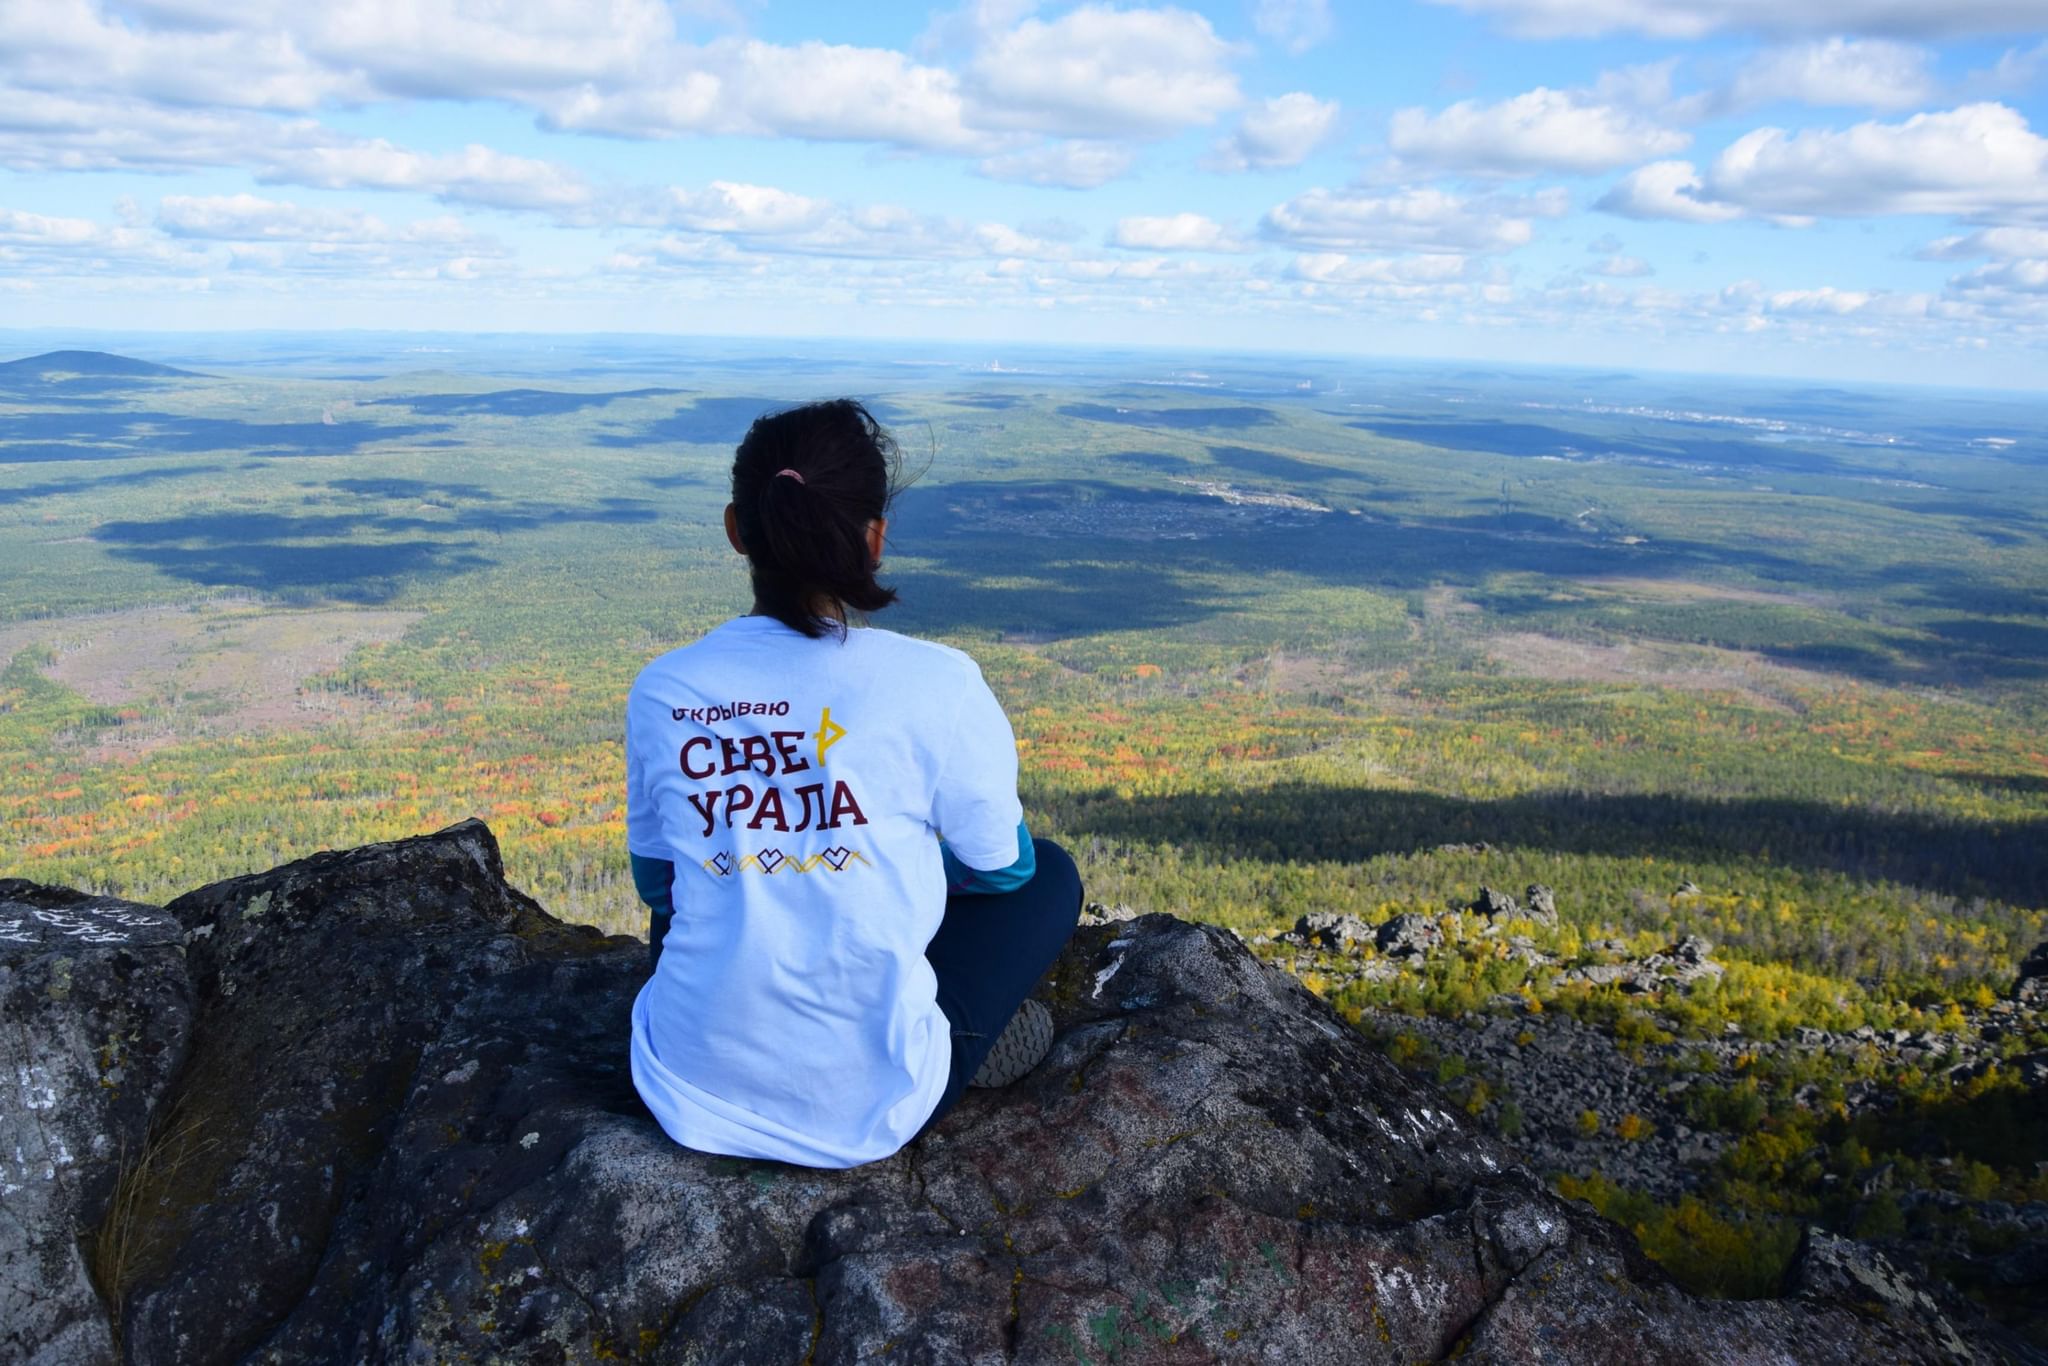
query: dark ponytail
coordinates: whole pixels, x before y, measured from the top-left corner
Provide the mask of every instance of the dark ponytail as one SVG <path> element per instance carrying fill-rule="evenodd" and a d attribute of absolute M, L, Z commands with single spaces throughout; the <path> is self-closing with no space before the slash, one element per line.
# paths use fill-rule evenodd
<path fill-rule="evenodd" d="M 757 418 L 736 451 L 730 491 L 740 537 L 749 560 L 757 609 L 813 639 L 836 627 L 824 610 L 832 605 L 864 614 L 895 602 L 896 592 L 877 583 L 866 535 L 868 524 L 887 515 L 900 465 L 895 442 L 858 401 L 839 398 Z"/>

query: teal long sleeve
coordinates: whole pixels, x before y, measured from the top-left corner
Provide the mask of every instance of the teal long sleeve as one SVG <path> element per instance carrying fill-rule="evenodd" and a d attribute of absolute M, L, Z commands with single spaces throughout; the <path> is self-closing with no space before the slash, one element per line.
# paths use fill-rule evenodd
<path fill-rule="evenodd" d="M 665 936 L 673 921 L 673 888 L 675 877 L 674 862 L 629 853 L 629 862 L 637 894 L 650 907 L 649 938 L 650 964 L 658 964 Z"/>
<path fill-rule="evenodd" d="M 636 854 L 628 854 L 631 872 L 638 896 L 655 912 L 665 914 L 672 912 L 672 895 L 676 868 L 672 861 L 652 858 Z"/>
<path fill-rule="evenodd" d="M 973 869 L 962 863 L 942 840 L 941 849 L 948 894 L 993 895 L 1015 891 L 1029 882 L 1036 872 L 1034 847 L 1026 823 L 1020 822 L 1017 828 L 1019 855 L 1011 865 L 995 870 Z"/>

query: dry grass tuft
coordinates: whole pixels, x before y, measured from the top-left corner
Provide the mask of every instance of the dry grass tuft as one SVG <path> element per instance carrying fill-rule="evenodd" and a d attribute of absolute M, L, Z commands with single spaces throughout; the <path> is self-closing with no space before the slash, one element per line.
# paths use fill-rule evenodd
<path fill-rule="evenodd" d="M 185 1117 L 174 1104 L 131 1157 L 125 1146 L 107 1211 L 99 1226 L 80 1239 L 88 1269 L 106 1307 L 118 1357 L 120 1352 L 126 1296 L 144 1253 L 157 1235 L 156 1218 L 170 1202 L 168 1194 L 180 1171 L 191 1159 L 212 1149 L 219 1140 L 201 1135 L 202 1117 Z"/>

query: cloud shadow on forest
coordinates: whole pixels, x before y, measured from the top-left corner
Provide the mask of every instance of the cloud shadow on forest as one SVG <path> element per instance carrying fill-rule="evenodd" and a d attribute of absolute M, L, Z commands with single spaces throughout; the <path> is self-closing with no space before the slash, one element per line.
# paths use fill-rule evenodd
<path fill-rule="evenodd" d="M 2030 774 L 1998 774 L 1966 772 L 1943 775 L 1953 780 L 2019 793 L 2048 793 L 2048 775 Z"/>
<path fill-rule="evenodd" d="M 1321 585 L 1403 593 L 1443 585 L 1476 589 L 1498 574 L 1531 574 L 1547 578 L 1711 580 L 1736 572 L 1805 592 L 1816 586 L 1816 565 L 1739 541 L 1724 543 L 1665 538 L 1634 546 L 1587 534 L 1568 520 L 1527 513 L 1483 513 L 1406 522 L 1332 514 L 1234 526 L 1204 519 L 1218 504 L 1197 494 L 1092 481 L 1048 483 L 970 481 L 910 489 L 896 501 L 891 528 L 892 553 L 924 561 L 899 572 L 907 620 L 1061 637 L 1107 630 L 1188 628 L 1257 600 L 1278 572 Z M 1703 617 L 1698 634 L 1669 637 L 1757 650 L 1783 661 L 1885 683 L 1931 684 L 2048 678 L 2048 627 L 1957 619 L 1883 633 L 1882 647 L 1827 641 L 1766 646 L 1715 636 L 1716 624 Z M 1086 520 L 1042 519 L 1047 535 L 982 520 L 989 508 L 1061 504 L 1120 504 L 1143 513 L 1130 520 L 1169 523 L 1177 506 L 1204 532 L 1196 540 L 1088 533 Z M 1487 612 L 1540 631 L 1561 606 L 1543 592 L 1487 594 Z M 1946 593 L 1960 613 L 1977 609 L 1971 586 L 1928 586 L 1930 598 Z M 2000 607 L 2032 602 L 2015 592 L 1988 590 Z M 1218 591 L 1218 576 L 1238 586 Z"/>
<path fill-rule="evenodd" d="M 1211 520 L 1220 503 L 1191 492 L 1136 488 L 1099 481 L 1048 483 L 970 481 L 910 489 L 896 501 L 890 537 L 893 553 L 928 562 L 900 574 L 906 602 L 932 603 L 935 621 L 1062 636 L 1111 629 L 1167 629 L 1195 625 L 1234 605 L 1211 586 L 1219 573 L 1242 584 L 1236 596 L 1249 600 L 1269 590 L 1267 575 L 1276 571 L 1331 586 L 1397 591 L 1449 584 L 1476 585 L 1503 571 L 1568 576 L 1686 577 L 1729 566 L 1795 580 L 1805 571 L 1799 562 L 1756 549 L 1672 540 L 1632 547 L 1590 537 L 1562 520 L 1519 514 L 1505 523 L 1495 514 L 1405 524 L 1333 514 L 1294 514 L 1268 524 L 1249 519 L 1240 530 Z M 1188 511 L 1190 524 L 1215 532 L 1195 539 L 1145 539 L 1070 531 L 1030 535 L 1011 526 L 986 526 L 977 508 L 1063 504 L 1119 505 L 1168 522 L 1175 507 Z M 1023 587 L 986 586 L 988 577 L 1019 580 Z M 1191 578 L 1211 581 L 1197 589 L 1187 586 Z"/>
<path fill-rule="evenodd" d="M 1679 862 L 1741 860 L 1766 849 L 1772 862 L 1882 879 L 1961 897 L 1982 896 L 2025 907 L 2048 900 L 2048 818 L 1989 825 L 1913 813 L 1881 812 L 1787 799 L 1698 797 L 1684 795 L 1535 793 L 1503 799 L 1465 799 L 1421 792 L 1290 783 L 1259 790 L 1124 797 L 1107 788 L 1063 802 L 1063 823 L 1072 834 L 1148 842 L 1171 830 L 1176 843 L 1216 859 L 1354 864 L 1379 855 L 1426 851 L 1445 843 L 1485 842 L 1498 848 L 1629 858 L 1652 856 Z"/>
<path fill-rule="evenodd" d="M 1136 450 L 1108 453 L 1103 459 L 1120 464 L 1155 470 L 1182 472 L 1195 468 L 1195 463 L 1189 458 L 1175 454 Z"/>
<path fill-rule="evenodd" d="M 1230 445 L 1208 447 L 1209 456 L 1221 465 L 1260 478 L 1286 480 L 1301 483 L 1323 483 L 1338 478 L 1359 478 L 1351 472 L 1259 449 Z"/>
<path fill-rule="evenodd" d="M 16 503 L 39 497 L 86 493 L 118 488 L 142 486 L 181 479 L 221 473 L 225 467 L 214 463 L 166 468 L 134 470 L 0 489 L 0 504 Z"/>
<path fill-rule="evenodd" d="M 0 463 L 119 459 L 143 456 L 241 451 L 264 456 L 328 456 L 354 453 L 371 443 L 448 431 L 448 423 L 388 425 L 367 421 L 268 423 L 135 411 L 0 413 Z"/>
<path fill-rule="evenodd" d="M 635 431 L 603 431 L 592 436 L 592 445 L 616 448 L 632 448 L 664 444 L 709 444 L 733 448 L 745 435 L 753 421 L 764 414 L 794 406 L 786 400 L 757 397 L 701 398 L 663 418 L 654 420 Z"/>
<path fill-rule="evenodd" d="M 436 416 L 485 415 L 529 418 L 562 415 L 609 405 L 616 401 L 672 396 L 686 391 L 659 387 L 596 393 L 583 393 L 524 388 L 473 394 L 426 394 L 389 397 L 367 401 L 374 405 L 406 407 L 416 413 Z"/>
<path fill-rule="evenodd" d="M 387 516 L 370 513 L 207 513 L 148 520 L 109 521 L 92 534 L 113 556 L 145 564 L 171 576 L 207 586 L 372 603 L 388 601 L 412 581 L 446 578 L 497 563 L 477 549 L 477 537 L 580 524 L 637 524 L 655 521 L 659 513 L 640 499 L 610 498 L 595 507 L 563 508 L 534 503 L 499 503 L 456 509 L 449 517 Z"/>
<path fill-rule="evenodd" d="M 1076 403 L 1061 406 L 1057 411 L 1063 416 L 1105 423 L 1186 430 L 1216 429 L 1235 430 L 1278 423 L 1279 419 L 1266 408 L 1252 406 L 1159 408 L 1126 407 L 1092 403 Z"/>
<path fill-rule="evenodd" d="M 1379 417 L 1346 422 L 1346 426 L 1383 437 L 1454 451 L 1480 452 L 1515 457 L 1552 457 L 1584 461 L 1610 455 L 1666 463 L 1704 464 L 1734 469 L 1754 469 L 1812 474 L 1837 473 L 1849 468 L 1839 459 L 1793 447 L 1678 434 L 1631 438 L 1536 424 L 1487 419 L 1407 421 Z"/>

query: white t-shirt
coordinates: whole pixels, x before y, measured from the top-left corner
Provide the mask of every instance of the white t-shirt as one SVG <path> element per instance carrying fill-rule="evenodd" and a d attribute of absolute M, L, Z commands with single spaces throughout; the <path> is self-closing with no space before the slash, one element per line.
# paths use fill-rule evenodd
<path fill-rule="evenodd" d="M 825 1167 L 848 1167 L 895 1153 L 926 1122 L 947 1081 L 952 1043 L 924 950 L 940 925 L 947 896 L 937 833 L 966 865 L 989 870 L 1017 859 L 1016 745 L 1008 721 L 971 657 L 947 647 L 872 628 L 811 640 L 766 616 L 736 618 L 647 665 L 631 688 L 626 715 L 627 835 L 632 853 L 675 862 L 674 911 L 657 970 L 634 1003 L 630 1062 L 637 1089 L 668 1134 L 691 1149 Z"/>

